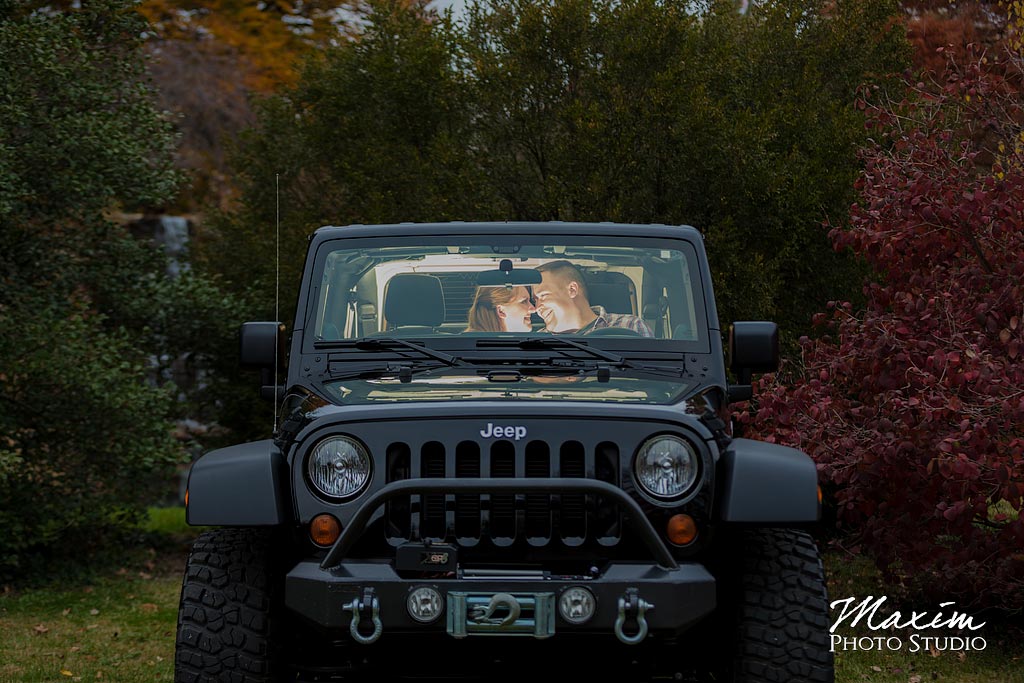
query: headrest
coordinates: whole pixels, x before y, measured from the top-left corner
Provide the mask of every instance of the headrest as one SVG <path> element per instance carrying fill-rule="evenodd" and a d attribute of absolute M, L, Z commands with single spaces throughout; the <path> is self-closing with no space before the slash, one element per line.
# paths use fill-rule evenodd
<path fill-rule="evenodd" d="M 384 315 L 389 325 L 394 327 L 407 326 L 418 326 L 435 327 L 445 323 L 445 306 L 441 282 L 436 276 L 413 273 L 403 273 L 394 276 L 388 281 L 384 305 Z"/>
<path fill-rule="evenodd" d="M 627 283 L 601 282 L 588 282 L 588 299 L 591 306 L 603 306 L 608 313 L 633 314 L 632 301 L 629 288 Z"/>

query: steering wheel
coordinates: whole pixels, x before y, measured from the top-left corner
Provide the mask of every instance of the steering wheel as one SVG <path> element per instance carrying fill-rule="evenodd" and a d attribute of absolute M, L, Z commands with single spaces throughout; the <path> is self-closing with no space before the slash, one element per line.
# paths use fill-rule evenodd
<path fill-rule="evenodd" d="M 584 335 L 592 337 L 603 336 L 641 337 L 641 334 L 628 328 L 616 327 L 607 327 L 605 328 L 598 328 Z"/>

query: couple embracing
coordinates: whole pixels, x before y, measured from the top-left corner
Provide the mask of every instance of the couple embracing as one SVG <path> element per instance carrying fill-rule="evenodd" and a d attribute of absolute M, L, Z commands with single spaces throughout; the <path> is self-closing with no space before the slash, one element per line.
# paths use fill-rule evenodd
<path fill-rule="evenodd" d="M 590 306 L 587 286 L 581 271 L 566 259 L 543 264 L 536 269 L 543 279 L 533 290 L 533 298 L 528 287 L 487 286 L 478 288 L 474 301 L 469 311 L 467 332 L 532 332 L 531 315 L 536 312 L 546 324 L 542 332 L 559 333 L 588 334 L 598 329 L 613 327 L 628 329 L 644 337 L 654 337 L 650 327 L 640 318 L 633 315 L 608 313 L 602 306 Z"/>

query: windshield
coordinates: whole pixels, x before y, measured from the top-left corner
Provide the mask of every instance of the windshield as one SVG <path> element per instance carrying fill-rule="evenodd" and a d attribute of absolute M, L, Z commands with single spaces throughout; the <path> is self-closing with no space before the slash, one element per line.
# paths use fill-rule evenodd
<path fill-rule="evenodd" d="M 314 324 L 306 328 L 316 343 L 380 337 L 428 339 L 475 338 L 510 335 L 535 336 L 565 335 L 568 339 L 603 337 L 703 342 L 708 334 L 694 249 L 683 240 L 593 237 L 565 238 L 552 245 L 546 236 L 465 235 L 442 238 L 379 238 L 325 242 L 317 255 Z"/>

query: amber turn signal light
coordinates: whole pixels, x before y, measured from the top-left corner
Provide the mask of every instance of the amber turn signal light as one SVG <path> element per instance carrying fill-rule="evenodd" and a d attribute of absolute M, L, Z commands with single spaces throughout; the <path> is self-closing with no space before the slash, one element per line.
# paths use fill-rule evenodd
<path fill-rule="evenodd" d="M 666 535 L 669 541 L 674 544 L 680 546 L 690 544 L 697 536 L 698 531 L 695 520 L 690 516 L 686 514 L 676 514 L 669 519 L 667 524 Z"/>
<path fill-rule="evenodd" d="M 329 514 L 319 514 L 311 520 L 309 533 L 311 539 L 316 545 L 324 547 L 332 546 L 337 540 L 341 532 L 341 525 L 335 517 Z"/>

